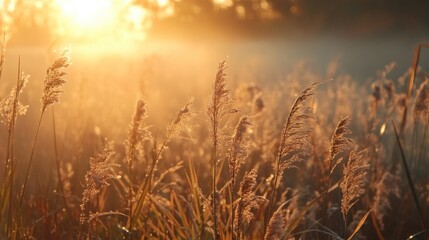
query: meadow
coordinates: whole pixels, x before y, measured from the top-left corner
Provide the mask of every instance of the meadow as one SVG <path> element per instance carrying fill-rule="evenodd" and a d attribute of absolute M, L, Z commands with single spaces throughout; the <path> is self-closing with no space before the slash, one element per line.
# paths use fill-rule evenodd
<path fill-rule="evenodd" d="M 337 72 L 337 62 L 333 61 L 323 73 L 314 71 L 304 63 L 296 63 L 288 74 L 275 81 L 265 82 L 252 81 L 255 70 L 229 75 L 234 59 L 212 59 L 206 62 L 220 62 L 209 69 L 199 70 L 187 64 L 170 65 L 155 56 L 138 60 L 113 57 L 113 61 L 82 65 L 83 57 L 73 58 L 73 48 L 46 53 L 46 64 L 13 54 L 7 55 L 8 49 L 3 43 L 0 66 L 0 113 L 1 119 L 0 138 L 0 239 L 407 239 L 427 239 L 429 219 L 428 139 L 429 129 L 429 81 L 427 73 L 419 65 L 420 47 L 416 49 L 412 66 L 399 78 L 391 79 L 389 74 L 396 68 L 395 63 L 389 63 L 372 77 L 370 82 L 358 83 L 350 75 Z M 167 72 L 169 68 L 195 74 L 192 84 Z M 25 67 L 39 69 L 40 77 L 27 76 Z M 198 79 L 199 71 L 210 72 L 210 80 Z M 116 62 L 124 62 L 129 68 L 118 69 Z M 124 80 L 114 85 L 108 83 L 111 78 Z M 170 81 L 155 81 L 161 75 Z"/>

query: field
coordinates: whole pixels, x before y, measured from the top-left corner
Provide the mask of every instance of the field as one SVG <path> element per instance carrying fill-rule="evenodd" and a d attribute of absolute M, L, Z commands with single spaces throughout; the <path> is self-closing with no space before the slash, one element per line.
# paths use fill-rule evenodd
<path fill-rule="evenodd" d="M 340 70 L 341 60 L 334 58 L 322 67 L 306 61 L 294 61 L 283 74 L 274 73 L 274 64 L 242 53 L 253 47 L 231 53 L 215 44 L 216 38 L 206 45 L 193 44 L 195 40 L 189 40 L 186 51 L 176 51 L 176 46 L 165 44 L 149 44 L 144 47 L 123 43 L 116 50 L 85 39 L 86 45 L 74 43 L 67 47 L 63 38 L 48 47 L 26 47 L 8 46 L 9 33 L 6 28 L 0 50 L 0 239 L 283 239 L 429 239 L 429 75 L 421 65 L 427 44 L 416 43 L 417 47 L 408 51 L 414 56 L 404 72 L 398 73 L 396 62 L 386 62 L 365 81 L 358 81 L 351 75 Z M 20 28 L 11 33 L 21 37 Z M 213 47 L 208 54 L 207 46 Z"/>

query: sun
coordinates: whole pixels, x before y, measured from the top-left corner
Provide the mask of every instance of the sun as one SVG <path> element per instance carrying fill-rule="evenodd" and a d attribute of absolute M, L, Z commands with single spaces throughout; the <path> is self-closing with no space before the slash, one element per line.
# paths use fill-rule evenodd
<path fill-rule="evenodd" d="M 60 36 L 65 36 L 70 39 L 71 38 L 84 41 L 108 41 L 117 42 L 121 40 L 127 39 L 131 41 L 144 39 L 146 31 L 151 25 L 151 19 L 148 11 L 142 6 L 134 4 L 133 0 L 55 0 L 56 4 L 56 12 L 54 16 L 56 20 L 57 31 Z"/>
<path fill-rule="evenodd" d="M 138 3 L 134 0 L 53 0 L 55 3 L 55 10 L 52 15 L 55 20 L 55 29 L 58 35 L 70 39 L 75 39 L 81 41 L 105 41 L 117 42 L 121 39 L 126 41 L 141 40 L 145 39 L 146 34 L 151 27 L 155 18 L 159 18 L 166 17 L 174 13 L 173 4 L 173 0 L 148 0 L 152 3 L 156 4 L 157 8 L 151 8 Z"/>
<path fill-rule="evenodd" d="M 90 31 L 99 29 L 105 27 L 109 26 L 114 20 L 116 16 L 112 16 L 112 13 L 114 13 L 114 1 L 112 0 L 57 0 L 58 5 L 63 16 L 71 25 L 81 31 Z"/>

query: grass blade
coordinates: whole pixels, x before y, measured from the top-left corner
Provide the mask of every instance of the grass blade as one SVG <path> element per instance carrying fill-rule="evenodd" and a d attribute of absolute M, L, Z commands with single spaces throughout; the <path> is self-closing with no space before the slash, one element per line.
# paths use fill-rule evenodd
<path fill-rule="evenodd" d="M 406 174 L 406 175 L 410 189 L 412 193 L 414 202 L 416 207 L 418 211 L 420 222 L 423 229 L 425 229 L 425 225 L 424 223 L 422 211 L 420 206 L 416 192 L 411 176 L 406 159 L 400 140 L 399 135 L 397 131 L 396 125 L 392 119 L 392 122 L 394 129 L 395 134 L 399 147 L 401 154 L 402 160 Z"/>
<path fill-rule="evenodd" d="M 362 218 L 359 222 L 352 234 L 346 239 L 348 240 L 352 240 L 355 234 L 356 235 L 357 233 L 363 225 L 371 212 L 372 212 L 372 209 L 368 211 Z"/>

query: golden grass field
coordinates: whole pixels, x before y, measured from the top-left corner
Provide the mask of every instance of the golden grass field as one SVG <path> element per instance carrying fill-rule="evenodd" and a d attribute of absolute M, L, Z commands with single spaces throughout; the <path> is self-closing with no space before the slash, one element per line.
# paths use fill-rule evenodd
<path fill-rule="evenodd" d="M 17 62 L 13 71 L 3 68 L 1 72 L 17 72 L 15 77 L 2 78 L 2 83 L 10 89 L 2 93 L 1 108 L 2 125 L 1 202 L 1 236 L 5 239 L 75 239 L 363 239 L 398 239 L 417 234 L 416 239 L 425 239 L 429 203 L 426 147 L 429 115 L 427 74 L 414 67 L 398 81 L 389 79 L 389 73 L 396 65 L 388 64 L 370 85 L 359 86 L 347 75 L 336 75 L 334 67 L 327 71 L 327 76 L 320 76 L 299 65 L 282 81 L 261 86 L 253 82 L 231 83 L 227 59 L 212 68 L 212 81 L 206 85 L 207 92 L 187 99 L 182 96 L 187 87 L 177 83 L 177 100 L 171 88 L 164 87 L 171 97 L 161 101 L 163 88 L 153 90 L 142 82 L 120 89 L 110 89 L 107 85 L 86 86 L 84 77 L 71 77 L 68 73 L 76 64 L 70 64 L 72 54 L 66 49 L 56 53 L 37 89 L 28 89 L 32 79 Z M 134 88 L 135 99 L 109 99 L 118 96 L 108 92 Z M 108 94 L 97 99 L 91 96 L 92 87 L 94 95 L 103 90 Z M 96 79 L 101 79 L 107 76 L 100 72 Z"/>
<path fill-rule="evenodd" d="M 92 45 L 66 44 L 63 39 L 46 47 L 8 46 L 5 30 L 0 52 L 0 239 L 212 239 L 216 240 L 265 239 L 429 239 L 429 75 L 420 65 L 427 44 L 418 44 L 414 50 L 412 62 L 402 74 L 391 74 L 399 67 L 394 62 L 386 64 L 365 81 L 358 81 L 350 74 L 339 71 L 340 59 L 336 58 L 323 67 L 304 61 L 295 61 L 286 72 L 278 75 L 259 54 L 238 56 L 238 51 L 228 57 L 228 49 L 214 44 L 216 40 L 203 44 L 188 41 L 185 51 L 176 51 L 176 45 L 168 43 L 139 46 L 123 43 L 116 49 L 96 43 Z M 87 26 L 95 35 L 98 22 Z M 74 24 L 86 21 L 81 14 Z"/>

